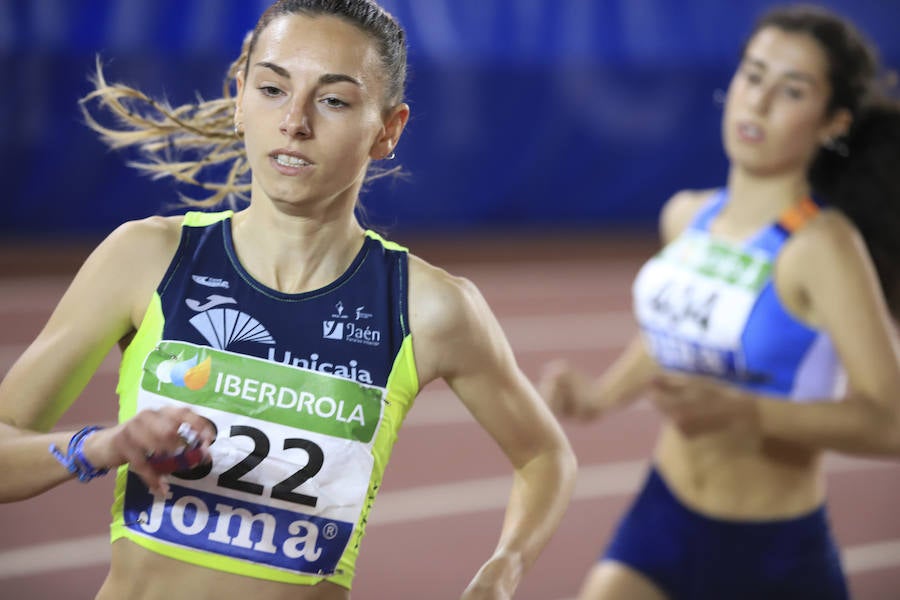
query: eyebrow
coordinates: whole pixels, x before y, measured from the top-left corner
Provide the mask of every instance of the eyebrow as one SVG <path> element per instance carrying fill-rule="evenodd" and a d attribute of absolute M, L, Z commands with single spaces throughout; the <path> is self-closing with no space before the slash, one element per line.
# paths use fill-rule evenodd
<path fill-rule="evenodd" d="M 784 75 L 789 79 L 801 82 L 805 82 L 814 87 L 818 86 L 818 81 L 813 76 L 808 74 L 808 73 L 796 71 L 789 71 Z M 763 70 L 767 70 L 768 68 L 767 64 L 760 60 L 749 56 L 745 59 L 750 65 Z"/>
<path fill-rule="evenodd" d="M 344 82 L 350 83 L 361 88 L 365 86 L 357 79 L 348 75 L 338 73 L 330 74 L 323 74 L 319 79 L 319 83 L 323 85 Z M 255 64 L 254 66 L 270 69 L 280 76 L 290 80 L 290 73 L 282 67 L 273 63 L 263 61 Z"/>

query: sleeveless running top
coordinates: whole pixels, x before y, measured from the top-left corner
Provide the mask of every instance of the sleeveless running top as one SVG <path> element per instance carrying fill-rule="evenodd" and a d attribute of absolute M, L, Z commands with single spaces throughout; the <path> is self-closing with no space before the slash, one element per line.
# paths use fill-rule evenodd
<path fill-rule="evenodd" d="M 213 422 L 218 434 L 210 449 L 213 462 L 170 477 L 171 493 L 154 497 L 125 464 L 117 472 L 111 540 L 124 537 L 154 552 L 204 567 L 280 582 L 311 585 L 324 579 L 350 589 L 361 537 L 399 428 L 419 389 L 407 319 L 407 250 L 368 231 L 363 246 L 346 272 L 330 285 L 309 293 L 285 294 L 260 284 L 243 269 L 236 256 L 231 235 L 231 210 L 219 213 L 187 213 L 183 224 L 180 245 L 131 344 L 124 352 L 118 387 L 121 423 L 147 407 L 186 406 Z"/>
<path fill-rule="evenodd" d="M 831 341 L 825 333 L 808 327 L 787 312 L 778 298 L 772 278 L 773 264 L 781 248 L 792 232 L 803 226 L 818 210 L 817 204 L 808 199 L 784 213 L 779 221 L 763 228 L 743 243 L 729 242 L 709 233 L 710 223 L 728 201 L 726 190 L 720 190 L 705 204 L 685 231 L 642 267 L 633 286 L 634 310 L 649 352 L 663 367 L 718 377 L 749 390 L 795 401 L 835 398 L 842 382 L 843 372 Z"/>

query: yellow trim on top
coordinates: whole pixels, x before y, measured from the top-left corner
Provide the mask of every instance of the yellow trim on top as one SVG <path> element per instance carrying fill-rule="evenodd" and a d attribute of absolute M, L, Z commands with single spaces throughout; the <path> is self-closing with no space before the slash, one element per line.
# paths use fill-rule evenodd
<path fill-rule="evenodd" d="M 232 217 L 234 212 L 233 210 L 226 210 L 217 212 L 209 212 L 191 211 L 184 214 L 183 226 L 199 227 L 203 227 L 223 220 Z"/>
<path fill-rule="evenodd" d="M 388 240 L 379 234 L 371 230 L 366 230 L 365 235 L 370 238 L 377 240 L 387 249 L 397 251 L 408 252 L 407 248 L 396 243 Z"/>

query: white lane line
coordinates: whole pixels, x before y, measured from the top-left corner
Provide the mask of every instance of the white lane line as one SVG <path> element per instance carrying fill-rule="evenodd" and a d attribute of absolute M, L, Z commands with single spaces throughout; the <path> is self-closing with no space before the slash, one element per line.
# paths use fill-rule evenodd
<path fill-rule="evenodd" d="M 373 527 L 450 516 L 467 514 L 485 510 L 502 509 L 506 506 L 512 482 L 511 476 L 499 476 L 385 492 L 379 496 L 369 521 L 369 527 Z M 580 499 L 607 497 L 628 493 L 636 489 L 646 472 L 647 460 L 637 460 L 580 467 L 574 497 Z"/>
<path fill-rule="evenodd" d="M 61 570 L 87 568 L 108 564 L 111 558 L 110 535 L 75 538 L 68 540 L 30 546 L 0 553 L 0 580 L 55 572 Z"/>
<path fill-rule="evenodd" d="M 455 394 L 449 389 L 438 388 L 425 390 L 417 398 L 404 423 L 403 428 L 433 425 L 455 425 L 469 423 L 475 425 L 475 420 Z M 640 411 L 653 410 L 653 406 L 647 401 L 641 399 L 620 410 L 620 413 L 638 410 Z"/>
<path fill-rule="evenodd" d="M 385 492 L 380 494 L 369 521 L 369 527 L 379 527 L 505 508 L 512 480 L 510 476 L 499 476 Z M 0 552 L 0 580 L 73 568 L 83 568 L 107 564 L 110 558 L 109 535 L 83 537 L 24 547 Z M 633 460 L 580 467 L 573 500 L 588 500 L 621 496 L 634 493 L 645 475 L 648 464 L 646 460 Z M 849 573 L 854 573 L 900 566 L 900 540 L 885 540 L 849 547 L 844 550 L 845 567 Z M 826 461 L 826 472 L 844 472 L 865 469 L 897 468 L 892 462 L 834 456 Z"/>
<path fill-rule="evenodd" d="M 432 518 L 467 514 L 484 510 L 505 508 L 512 481 L 511 476 L 498 476 L 384 492 L 378 498 L 370 520 L 370 527 L 421 520 Z M 582 500 L 612 497 L 635 492 L 646 474 L 649 463 L 648 458 L 583 466 L 579 468 L 573 500 Z M 896 465 L 888 460 L 860 459 L 834 455 L 825 459 L 825 470 L 829 473 L 841 473 L 861 470 L 896 469 Z"/>
<path fill-rule="evenodd" d="M 842 553 L 842 558 L 845 569 L 851 573 L 857 573 L 890 568 L 900 565 L 900 540 L 889 540 L 848 547 Z"/>

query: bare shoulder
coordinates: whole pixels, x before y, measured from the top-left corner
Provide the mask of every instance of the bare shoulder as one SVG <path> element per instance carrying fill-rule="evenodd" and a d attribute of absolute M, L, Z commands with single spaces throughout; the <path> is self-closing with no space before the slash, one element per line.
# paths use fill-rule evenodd
<path fill-rule="evenodd" d="M 180 234 L 183 217 L 163 217 L 155 216 L 124 223 L 116 228 L 98 247 L 92 255 L 92 259 L 101 259 L 111 267 L 141 272 L 152 271 L 160 266 L 166 269 L 180 241 Z"/>
<path fill-rule="evenodd" d="M 823 209 L 808 224 L 794 233 L 785 247 L 780 261 L 788 265 L 794 264 L 805 269 L 815 269 L 819 266 L 826 270 L 842 265 L 849 266 L 857 265 L 861 253 L 865 255 L 865 245 L 861 235 L 849 218 L 836 209 Z"/>
<path fill-rule="evenodd" d="M 443 335 L 453 330 L 464 319 L 469 315 L 474 304 L 480 304 L 483 300 L 477 287 L 467 278 L 451 274 L 442 268 L 433 265 L 414 255 L 410 255 L 409 267 L 410 277 L 410 297 L 411 327 L 416 326 L 420 333 Z"/>
<path fill-rule="evenodd" d="M 674 194 L 665 204 L 661 212 L 659 225 L 661 238 L 664 244 L 670 242 L 685 229 L 697 213 L 702 205 L 710 198 L 715 191 L 713 188 L 706 190 L 682 190 Z"/>
<path fill-rule="evenodd" d="M 492 333 L 495 321 L 489 307 L 475 284 L 467 278 L 454 275 L 415 256 L 410 255 L 410 298 L 409 302 L 410 324 L 417 364 L 422 385 L 436 378 L 449 376 L 455 365 L 460 365 L 460 352 L 475 357 Z"/>
<path fill-rule="evenodd" d="M 818 313 L 817 306 L 834 301 L 848 291 L 870 297 L 878 293 L 877 277 L 860 233 L 851 221 L 839 210 L 823 209 L 811 221 L 792 235 L 779 254 L 775 267 L 775 282 L 780 295 L 785 303 L 794 313 L 813 325 L 821 325 L 821 317 Z"/>
<path fill-rule="evenodd" d="M 180 241 L 181 229 L 183 217 L 179 216 L 169 217 L 154 216 L 143 219 L 126 222 L 119 226 L 109 235 L 104 244 L 115 250 L 130 253 L 147 255 L 151 258 L 160 253 L 171 256 Z"/>
<path fill-rule="evenodd" d="M 80 270 L 75 283 L 82 281 L 86 285 L 106 292 L 105 296 L 118 296 L 133 309 L 132 319 L 139 319 L 143 314 L 146 304 L 167 270 L 180 241 L 180 234 L 183 217 L 160 217 L 156 216 L 124 223 L 119 226 L 94 250 Z"/>
<path fill-rule="evenodd" d="M 841 244 L 856 241 L 863 241 L 856 227 L 848 217 L 841 210 L 827 208 L 820 211 L 810 222 L 807 228 L 801 229 L 800 233 L 807 232 L 807 235 L 816 236 L 822 236 L 828 238 L 833 243 Z"/>
<path fill-rule="evenodd" d="M 848 389 L 860 391 L 863 397 L 888 403 L 896 400 L 899 380 L 896 331 L 863 237 L 849 218 L 836 209 L 824 209 L 802 228 L 795 232 L 784 245 L 776 263 L 775 281 L 779 294 L 787 299 L 786 306 L 806 323 L 827 332 L 841 358 L 848 380 Z"/>

